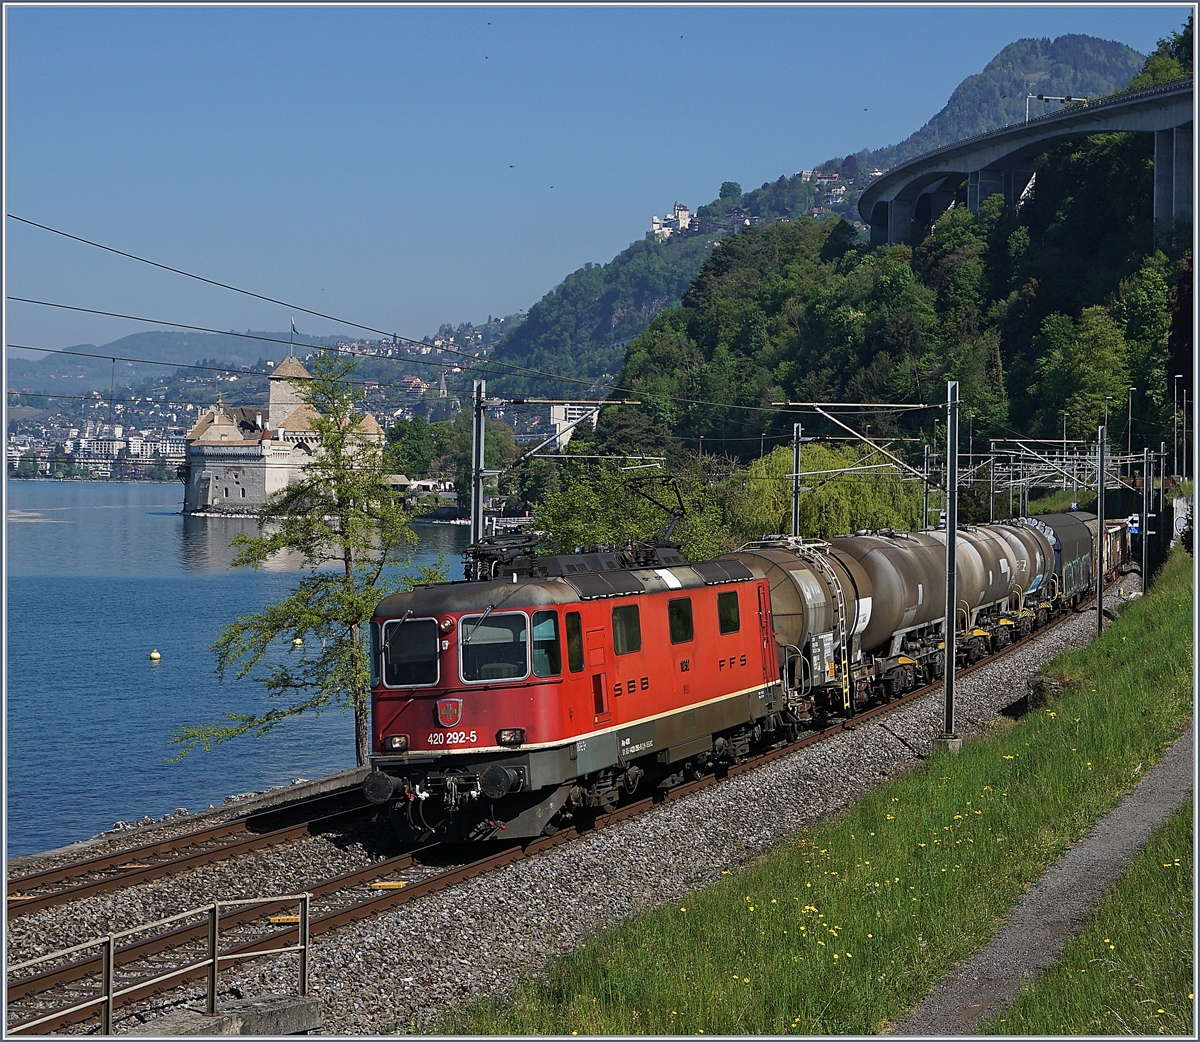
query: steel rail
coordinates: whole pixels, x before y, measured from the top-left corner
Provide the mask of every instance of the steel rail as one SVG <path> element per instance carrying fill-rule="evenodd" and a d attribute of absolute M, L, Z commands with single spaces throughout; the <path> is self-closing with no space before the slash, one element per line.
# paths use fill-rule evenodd
<path fill-rule="evenodd" d="M 130 870 L 119 876 L 106 877 L 12 903 L 15 895 L 9 894 L 8 919 L 38 910 L 160 878 L 167 878 L 183 871 L 224 860 L 237 855 L 292 841 L 308 833 L 334 827 L 345 819 L 363 815 L 374 808 L 355 807 L 279 829 L 197 851 L 153 865 Z"/>
<path fill-rule="evenodd" d="M 160 841 L 151 842 L 13 877 L 7 880 L 7 893 L 10 899 L 29 889 L 52 884 L 73 877 L 114 868 L 120 869 L 123 862 L 169 852 L 251 831 L 257 823 L 296 812 L 357 793 L 360 789 L 356 787 L 317 795 L 294 803 L 253 812 L 226 822 L 202 828 Z"/>
<path fill-rule="evenodd" d="M 310 923 L 310 937 L 360 921 L 572 841 L 598 829 L 615 825 L 660 805 L 721 783 L 882 717 L 942 688 L 941 678 L 878 705 L 833 722 L 730 767 L 600 814 L 588 826 L 574 827 L 507 848 L 399 890 L 385 892 L 318 917 Z M 414 857 L 439 845 L 435 844 L 323 882 L 307 889 L 315 896 L 331 893 L 411 866 Z M 12 982 L 7 990 L 10 1001 L 97 972 L 99 958 Z M 1095 602 L 1094 595 L 1039 629 L 956 671 L 956 678 L 971 675 L 1060 626 Z M 290 927 L 232 947 L 220 955 L 221 962 L 239 963 L 266 953 L 274 945 L 283 944 L 297 929 Z M 162 935 L 115 953 L 125 962 L 195 939 Z M 124 989 L 124 1000 L 129 1002 L 161 992 L 164 988 L 148 980 Z M 72 1009 L 50 1026 L 54 1028 L 89 1019 L 94 1013 Z M 204 933 L 205 927 L 183 928 L 173 933 Z M 24 1021 L 9 1026 L 10 1031 L 19 1031 Z M 50 976 L 76 973 L 52 982 Z M 261 909 L 255 919 L 268 912 Z"/>

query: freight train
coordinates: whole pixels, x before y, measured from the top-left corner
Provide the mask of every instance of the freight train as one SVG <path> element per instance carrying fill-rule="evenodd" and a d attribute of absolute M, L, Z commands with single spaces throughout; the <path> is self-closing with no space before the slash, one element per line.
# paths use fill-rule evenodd
<path fill-rule="evenodd" d="M 414 588 L 380 602 L 371 623 L 373 769 L 363 784 L 366 798 L 386 810 L 403 839 L 467 841 L 534 837 L 610 810 L 627 794 L 675 785 L 736 763 L 761 748 L 792 741 L 806 728 L 855 713 L 937 679 L 944 669 L 945 531 L 920 532 L 866 531 L 825 541 L 772 536 L 710 561 L 687 564 L 675 544 L 654 542 L 586 553 L 539 556 L 530 538 L 502 537 L 474 545 L 468 553 L 483 578 Z M 1120 522 L 1099 530 L 1096 515 L 1076 512 L 961 528 L 957 543 L 956 662 L 966 665 L 1030 633 L 1094 593 L 1098 542 L 1110 579 L 1128 559 L 1128 540 Z"/>

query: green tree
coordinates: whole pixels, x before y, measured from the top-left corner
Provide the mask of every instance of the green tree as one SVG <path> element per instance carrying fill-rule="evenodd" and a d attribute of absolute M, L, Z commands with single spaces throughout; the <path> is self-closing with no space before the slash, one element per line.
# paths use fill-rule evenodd
<path fill-rule="evenodd" d="M 1084 310 L 1077 324 L 1068 316 L 1055 314 L 1046 318 L 1041 336 L 1042 357 L 1038 367 L 1039 381 L 1036 391 L 1043 402 L 1042 426 L 1050 430 L 1063 408 L 1069 413 L 1068 430 L 1072 437 L 1088 437 L 1103 419 L 1106 396 L 1116 403 L 1110 412 L 1118 416 L 1129 385 L 1126 344 L 1120 327 L 1104 307 L 1095 306 Z"/>
<path fill-rule="evenodd" d="M 742 193 L 741 185 L 737 182 L 731 181 L 726 181 L 722 183 L 719 192 L 719 198 L 723 200 L 727 199 L 740 200 Z"/>
<path fill-rule="evenodd" d="M 33 451 L 28 449 L 23 452 L 18 461 L 17 468 L 17 476 L 21 478 L 33 478 L 37 476 L 38 470 L 38 461 Z"/>
<path fill-rule="evenodd" d="M 1142 70 L 1128 82 L 1126 90 L 1138 90 L 1174 80 L 1191 76 L 1193 68 L 1193 15 L 1189 14 L 1188 19 L 1180 32 L 1173 32 L 1169 38 L 1159 40 L 1155 51 L 1147 58 Z"/>
<path fill-rule="evenodd" d="M 388 432 L 388 445 L 386 451 L 387 462 L 394 472 L 402 473 L 411 478 L 422 478 L 427 477 L 436 453 L 435 439 L 430 425 L 420 416 L 415 416 L 412 420 L 396 422 Z"/>
<path fill-rule="evenodd" d="M 801 468 L 803 490 L 799 500 L 801 536 L 824 538 L 850 533 L 865 528 L 892 528 L 912 530 L 918 527 L 922 504 L 922 490 L 918 482 L 907 481 L 888 466 L 889 460 L 860 445 L 834 449 L 821 444 L 804 447 Z M 780 446 L 767 455 L 751 462 L 746 470 L 730 476 L 721 487 L 732 536 L 737 544 L 773 533 L 791 532 L 792 498 L 792 448 Z"/>
<path fill-rule="evenodd" d="M 183 746 L 180 758 L 198 746 L 206 749 L 244 734 L 262 735 L 292 716 L 335 708 L 353 713 L 357 764 L 366 764 L 369 754 L 369 661 L 364 629 L 380 599 L 420 582 L 441 581 L 442 569 L 414 568 L 411 555 L 417 541 L 399 495 L 390 483 L 379 441 L 364 432 L 359 393 L 347 379 L 354 365 L 321 353 L 315 357 L 312 380 L 294 379 L 299 396 L 320 415 L 311 422 L 318 442 L 300 480 L 271 496 L 258 513 L 258 536 L 237 535 L 231 544 L 239 549 L 231 566 L 259 568 L 280 552 L 299 553 L 307 570 L 290 596 L 225 626 L 213 647 L 220 679 L 232 670 L 240 679 L 265 666 L 254 678 L 279 704 L 262 713 L 226 713 L 224 722 L 180 727 L 169 741 Z M 270 651 L 300 639 L 283 664 L 265 662 Z"/>
<path fill-rule="evenodd" d="M 610 462 L 575 461 L 562 464 L 558 491 L 547 495 L 535 514 L 539 527 L 549 533 L 549 547 L 558 552 L 572 552 L 576 547 L 600 545 L 623 548 L 627 543 L 646 540 L 656 535 L 670 519 L 669 510 L 679 504 L 667 482 L 638 477 Z M 673 531 L 673 539 L 679 542 L 684 558 L 700 561 L 732 548 L 720 503 L 696 466 L 683 470 L 676 480 L 685 513 Z"/>

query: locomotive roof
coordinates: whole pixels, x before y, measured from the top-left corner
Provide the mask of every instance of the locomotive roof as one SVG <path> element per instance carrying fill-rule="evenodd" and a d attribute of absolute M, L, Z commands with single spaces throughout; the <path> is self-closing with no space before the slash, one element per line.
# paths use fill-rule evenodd
<path fill-rule="evenodd" d="M 386 598 L 377 606 L 375 614 L 382 617 L 401 615 L 410 610 L 416 615 L 483 610 L 490 605 L 496 610 L 512 607 L 534 607 L 642 594 L 701 588 L 706 586 L 740 582 L 762 577 L 762 573 L 735 559 L 644 569 L 616 569 L 608 571 L 591 571 L 534 579 L 511 575 L 503 579 L 446 583 L 424 586 Z"/>

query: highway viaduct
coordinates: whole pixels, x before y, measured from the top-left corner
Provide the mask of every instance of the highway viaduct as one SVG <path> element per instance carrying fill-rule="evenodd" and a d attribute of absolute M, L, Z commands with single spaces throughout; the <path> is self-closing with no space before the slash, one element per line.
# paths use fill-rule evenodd
<path fill-rule="evenodd" d="M 1122 132 L 1154 132 L 1154 226 L 1157 241 L 1170 240 L 1186 227 L 1189 240 L 1193 201 L 1193 81 L 1188 79 L 1124 94 L 1083 107 L 1074 107 L 959 141 L 921 155 L 885 173 L 866 187 L 859 201 L 859 213 L 870 226 L 872 245 L 906 241 L 914 227 L 928 226 L 950 206 L 962 182 L 967 180 L 967 206 L 975 214 L 985 199 L 1000 192 L 1014 206 L 1031 186 L 1035 157 L 1060 142 L 1088 134 Z"/>

